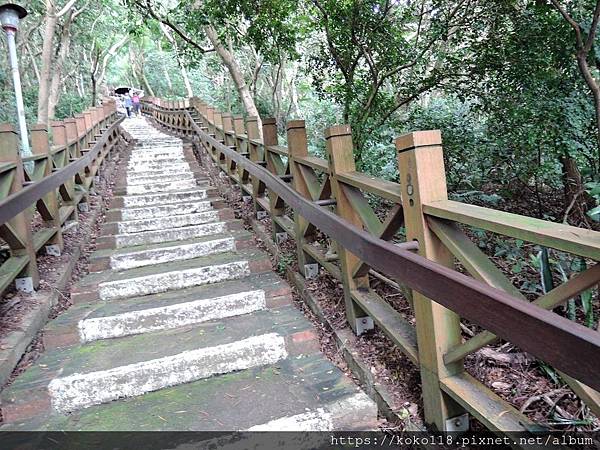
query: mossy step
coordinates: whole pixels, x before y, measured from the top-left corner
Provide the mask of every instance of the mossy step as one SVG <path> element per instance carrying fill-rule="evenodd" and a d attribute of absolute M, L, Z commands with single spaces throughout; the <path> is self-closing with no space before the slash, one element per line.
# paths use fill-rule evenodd
<path fill-rule="evenodd" d="M 198 236 L 206 236 L 226 233 L 231 230 L 241 227 L 241 220 L 230 220 L 226 221 L 210 222 L 201 224 L 156 230 L 151 230 L 134 233 L 120 234 L 116 234 L 112 236 L 106 236 L 106 238 L 114 242 L 113 248 L 122 248 L 159 243 L 168 243 L 176 241 L 186 240 Z"/>
<path fill-rule="evenodd" d="M 201 286 L 149 295 L 122 299 L 117 302 L 101 302 L 95 301 L 77 304 L 48 323 L 43 331 L 43 339 L 47 348 L 53 347 L 74 345 L 80 341 L 78 326 L 79 321 L 89 318 L 93 319 L 118 315 L 155 308 L 167 307 L 195 301 L 230 295 L 244 292 L 260 290 L 265 293 L 267 307 L 277 307 L 286 305 L 290 303 L 290 289 L 288 284 L 273 272 L 263 272 L 265 273 L 252 274 L 242 279 L 226 281 L 214 284 Z"/>
<path fill-rule="evenodd" d="M 181 246 L 198 243 L 209 242 L 229 238 L 233 238 L 237 240 L 246 240 L 252 238 L 252 233 L 245 230 L 234 230 L 225 232 L 203 235 L 199 235 L 191 239 L 184 239 L 172 242 L 171 241 L 124 247 L 116 249 L 104 249 L 94 251 L 90 256 L 91 260 L 116 256 L 121 256 L 163 249 L 168 249 L 177 246 Z"/>
<path fill-rule="evenodd" d="M 141 396 L 90 407 L 67 415 L 47 413 L 22 422 L 5 425 L 2 430 L 40 430 L 93 431 L 207 431 L 244 430 L 282 417 L 291 416 L 320 408 L 326 405 L 356 396 L 358 389 L 343 373 L 320 354 L 313 354 L 284 360 L 274 365 L 235 372 L 156 391 Z M 357 420 L 351 420 L 342 429 L 368 429 L 374 426 L 377 408 L 372 404 L 366 406 L 360 411 L 353 411 Z"/>
<path fill-rule="evenodd" d="M 219 218 L 219 213 L 215 210 L 208 210 L 197 213 L 185 214 L 169 217 L 157 217 L 108 223 L 104 224 L 103 229 L 109 230 L 116 229 L 118 234 L 138 233 L 138 232 L 158 230 L 188 226 L 193 225 L 197 225 L 209 222 L 216 222 Z"/>
<path fill-rule="evenodd" d="M 148 182 L 144 184 L 136 185 L 130 185 L 126 187 L 126 195 L 151 193 L 160 192 L 168 192 L 192 188 L 197 186 L 196 179 L 190 179 L 188 180 L 179 180 L 167 182 Z"/>
<path fill-rule="evenodd" d="M 192 189 L 188 189 L 166 193 L 155 193 L 138 195 L 124 196 L 122 199 L 124 207 L 142 207 L 155 205 L 159 205 L 165 203 L 173 203 L 177 202 L 201 200 L 207 198 L 207 188 L 197 187 Z"/>
<path fill-rule="evenodd" d="M 272 269 L 268 255 L 261 251 L 252 249 L 231 253 L 224 253 L 182 261 L 169 262 L 152 266 L 124 270 L 119 272 L 113 271 L 106 271 L 89 274 L 77 283 L 71 295 L 84 292 L 95 292 L 98 299 L 105 300 L 118 300 L 124 298 L 142 295 L 146 295 L 225 281 L 242 278 L 252 273 L 266 272 Z"/>
<path fill-rule="evenodd" d="M 94 378 L 98 373 L 135 365 L 150 361 L 163 360 L 188 352 L 231 344 L 235 346 L 237 342 L 246 341 L 253 337 L 260 338 L 267 335 L 280 336 L 287 342 L 293 342 L 294 336 L 301 336 L 313 327 L 298 310 L 291 306 L 287 306 L 274 310 L 264 310 L 241 316 L 203 323 L 177 329 L 96 341 L 65 348 L 52 349 L 46 352 L 10 386 L 2 394 L 2 403 L 7 408 L 13 410 L 27 403 L 29 394 L 39 398 L 47 395 L 47 388 L 53 379 L 74 376 L 78 374 L 93 374 Z M 308 346 L 302 348 L 303 353 L 314 353 L 314 347 Z M 297 354 L 298 350 L 292 349 L 291 353 Z"/>
<path fill-rule="evenodd" d="M 158 204 L 135 207 L 113 208 L 108 210 L 106 214 L 110 217 L 110 220 L 122 220 L 126 221 L 131 220 L 138 220 L 179 215 L 192 214 L 213 209 L 212 203 L 222 201 L 219 197 L 205 198 L 199 199 L 193 199 L 184 201 L 168 202 L 162 202 Z"/>

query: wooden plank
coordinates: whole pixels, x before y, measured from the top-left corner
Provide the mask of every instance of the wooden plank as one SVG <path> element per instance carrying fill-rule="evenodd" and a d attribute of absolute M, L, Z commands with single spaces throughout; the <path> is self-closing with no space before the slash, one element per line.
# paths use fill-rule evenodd
<path fill-rule="evenodd" d="M 68 205 L 67 205 L 60 207 L 59 212 L 60 221 L 61 225 L 64 224 L 68 217 L 74 212 L 75 208 L 76 207 L 72 204 Z"/>
<path fill-rule="evenodd" d="M 594 286 L 600 282 L 600 263 L 581 273 L 532 302 L 536 306 L 549 310 L 553 309 L 579 293 Z M 469 339 L 469 340 L 450 349 L 444 356 L 444 360 L 448 363 L 459 360 L 485 346 L 494 343 L 498 338 L 495 334 L 486 330 Z"/>
<path fill-rule="evenodd" d="M 0 163 L 0 174 L 10 170 L 12 170 L 16 168 L 16 163 L 10 162 L 4 162 Z"/>
<path fill-rule="evenodd" d="M 0 235 L 7 243 L 12 250 L 20 249 L 24 249 L 27 247 L 27 243 L 23 240 L 17 231 L 12 224 L 7 222 L 0 225 Z"/>
<path fill-rule="evenodd" d="M 26 255 L 21 255 L 19 256 L 13 256 L 7 259 L 0 267 L 0 293 L 2 293 L 12 284 L 14 280 L 22 271 L 27 265 L 29 261 L 29 257 Z"/>
<path fill-rule="evenodd" d="M 351 186 L 345 185 L 341 185 L 343 191 L 355 210 L 358 214 L 363 224 L 371 234 L 378 236 L 381 230 L 382 225 L 379 219 L 372 209 L 363 195 L 358 189 Z"/>
<path fill-rule="evenodd" d="M 301 156 L 297 157 L 294 157 L 294 160 L 300 164 L 307 166 L 324 173 L 329 173 L 329 168 L 327 160 L 313 156 Z"/>
<path fill-rule="evenodd" d="M 427 222 L 429 226 L 441 241 L 464 266 L 471 275 L 480 280 L 517 297 L 525 298 L 521 293 L 489 259 L 454 223 L 429 217 Z"/>
<path fill-rule="evenodd" d="M 448 200 L 440 200 L 424 203 L 423 208 L 424 212 L 428 215 L 454 221 L 500 234 L 586 257 L 596 260 L 600 260 L 600 232 L 547 221 L 491 209 Z"/>
<path fill-rule="evenodd" d="M 353 298 L 359 305 L 373 320 L 382 330 L 400 349 L 410 360 L 413 364 L 418 365 L 418 356 L 416 332 L 413 326 L 398 312 L 383 299 L 373 291 L 363 291 L 353 290 L 351 294 Z"/>
<path fill-rule="evenodd" d="M 338 175 L 338 180 L 344 183 L 355 187 L 365 192 L 371 193 L 392 201 L 396 203 L 401 203 L 401 188 L 400 184 L 369 176 L 359 172 L 353 171 Z"/>
<path fill-rule="evenodd" d="M 338 180 L 345 174 L 355 172 L 355 165 L 351 129 L 347 124 L 328 128 L 325 133 L 326 141 L 326 147 L 329 158 L 331 171 L 330 178 L 333 197 L 336 201 L 336 213 L 351 225 L 362 228 L 362 222 L 360 216 L 353 206 L 342 187 L 343 183 Z M 347 320 L 354 332 L 360 334 L 359 326 L 367 315 L 356 302 L 352 300 L 351 292 L 355 290 L 369 290 L 369 276 L 353 277 L 353 270 L 360 262 L 360 257 L 346 249 L 343 244 L 336 242 L 336 247 L 340 262 L 344 291 L 345 309 Z M 335 235 L 330 237 L 335 239 Z"/>
<path fill-rule="evenodd" d="M 402 190 L 402 197 L 407 241 L 418 240 L 420 256 L 449 268 L 453 268 L 454 258 L 450 252 L 428 227 L 421 207 L 423 203 L 447 198 L 447 189 L 440 131 L 424 131 L 411 133 L 397 138 L 396 145 Z M 413 296 L 413 305 L 418 337 L 420 371 L 423 389 L 423 398 L 425 422 L 436 426 L 438 430 L 445 431 L 448 419 L 462 414 L 463 408 L 440 390 L 439 379 L 461 373 L 464 369 L 461 361 L 447 365 L 443 359 L 445 352 L 461 342 L 460 319 L 456 312 L 444 307 L 419 291 L 414 291 Z"/>
<path fill-rule="evenodd" d="M 43 228 L 33 233 L 33 238 L 34 248 L 36 252 L 46 245 L 46 243 L 52 239 L 57 232 L 57 229 L 53 228 Z"/>
<path fill-rule="evenodd" d="M 295 235 L 294 224 L 293 220 L 287 216 L 283 215 L 281 216 L 274 216 L 273 219 L 277 224 L 289 234 L 291 238 L 295 239 Z"/>
<path fill-rule="evenodd" d="M 466 409 L 478 420 L 491 430 L 505 433 L 510 436 L 518 437 L 517 433 L 541 431 L 545 431 L 518 411 L 511 405 L 467 373 L 461 373 L 440 380 L 440 384 L 443 390 Z"/>
<path fill-rule="evenodd" d="M 600 418 L 600 392 L 597 391 L 584 384 L 562 372 L 558 371 L 560 376 L 583 402 L 587 405 L 595 416 Z"/>
<path fill-rule="evenodd" d="M 312 258 L 320 264 L 329 274 L 335 278 L 340 281 L 342 280 L 342 275 L 339 267 L 330 261 L 328 259 L 323 251 L 311 244 L 305 243 L 303 246 L 303 251 L 307 253 Z"/>
<path fill-rule="evenodd" d="M 298 170 L 302 177 L 303 182 L 308 190 L 310 195 L 310 199 L 315 200 L 319 199 L 323 187 L 320 183 L 313 169 L 300 165 L 297 166 Z"/>
<path fill-rule="evenodd" d="M 283 146 L 277 145 L 271 145 L 267 146 L 267 151 L 270 152 L 278 154 L 284 156 L 289 156 L 288 148 Z"/>
<path fill-rule="evenodd" d="M 11 170 L 7 173 L 3 173 L 0 177 L 0 198 L 5 198 L 10 194 L 11 188 L 14 180 L 15 174 L 15 170 Z"/>

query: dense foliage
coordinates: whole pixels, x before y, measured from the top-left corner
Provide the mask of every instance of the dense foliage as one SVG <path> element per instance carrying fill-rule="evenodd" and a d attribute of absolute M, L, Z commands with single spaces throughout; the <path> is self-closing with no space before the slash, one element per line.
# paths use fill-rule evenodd
<path fill-rule="evenodd" d="M 565 211 L 572 224 L 593 225 L 600 167 L 595 95 L 597 6 L 594 1 L 506 0 L 497 3 L 483 0 L 429 0 L 398 2 L 383 0 L 200 0 L 104 0 L 96 3 L 82 0 L 33 0 L 26 5 L 30 12 L 19 34 L 19 49 L 28 121 L 66 117 L 86 107 L 117 85 L 138 86 L 148 94 L 171 98 L 199 95 L 217 106 L 238 113 L 276 117 L 284 140 L 285 122 L 293 117 L 306 119 L 312 152 L 323 152 L 323 129 L 335 123 L 349 123 L 353 130 L 356 158 L 361 170 L 394 180 L 398 176 L 392 139 L 403 132 L 438 127 L 443 133 L 449 187 L 457 195 L 476 192 L 482 200 L 513 199 L 526 191 L 527 214 L 562 220 Z M 0 63 L 0 121 L 14 121 L 15 113 L 6 59 Z M 45 68 L 49 70 L 48 92 L 42 92 Z M 48 29 L 49 17 L 55 17 L 55 28 Z M 582 61 L 592 75 L 592 82 L 586 77 Z"/>

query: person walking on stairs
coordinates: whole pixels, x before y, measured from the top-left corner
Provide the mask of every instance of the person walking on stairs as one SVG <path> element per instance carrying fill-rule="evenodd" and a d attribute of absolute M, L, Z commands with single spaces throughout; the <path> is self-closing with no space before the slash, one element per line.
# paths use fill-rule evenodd
<path fill-rule="evenodd" d="M 133 105 L 133 102 L 130 93 L 126 93 L 123 101 L 125 108 L 126 109 L 128 118 L 131 118 L 131 114 Z"/>
<path fill-rule="evenodd" d="M 133 110 L 136 116 L 141 116 L 141 104 L 139 94 L 138 92 L 134 92 L 132 96 L 132 98 Z"/>

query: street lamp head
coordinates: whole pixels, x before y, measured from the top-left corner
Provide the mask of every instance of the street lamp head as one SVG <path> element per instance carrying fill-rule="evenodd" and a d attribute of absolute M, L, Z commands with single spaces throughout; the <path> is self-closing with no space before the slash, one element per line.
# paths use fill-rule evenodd
<path fill-rule="evenodd" d="M 13 30 L 11 31 L 17 31 L 19 27 L 19 21 L 27 15 L 26 9 L 21 6 L 16 4 L 9 3 L 7 4 L 0 5 L 0 24 L 5 31 Z"/>

